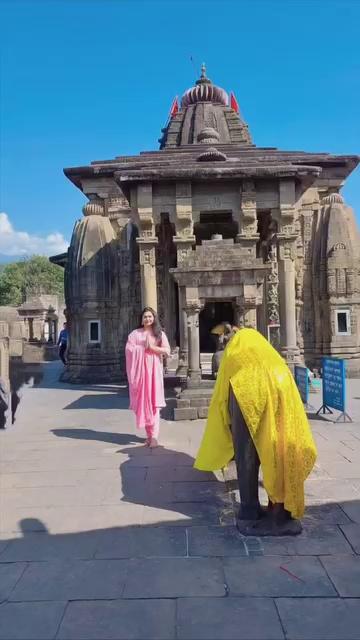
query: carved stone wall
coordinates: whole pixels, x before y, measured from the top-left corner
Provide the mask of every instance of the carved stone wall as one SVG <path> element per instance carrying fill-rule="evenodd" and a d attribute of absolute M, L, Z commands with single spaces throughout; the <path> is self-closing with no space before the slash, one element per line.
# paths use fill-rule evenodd
<path fill-rule="evenodd" d="M 352 223 L 341 195 L 335 192 L 324 196 L 321 205 L 314 218 L 314 232 L 312 248 L 312 277 L 311 282 L 313 294 L 314 332 L 313 350 L 308 342 L 308 358 L 318 364 L 322 355 L 331 355 L 346 359 L 349 376 L 360 372 L 360 342 L 359 329 L 360 295 L 358 275 L 358 267 L 360 258 L 357 226 Z M 337 325 L 337 313 L 343 310 L 350 315 L 349 331 L 341 333 Z M 307 317 L 305 327 L 310 330 Z"/>
<path fill-rule="evenodd" d="M 175 348 L 178 343 L 179 338 L 178 333 L 178 327 L 179 323 L 178 314 L 177 290 L 176 285 L 171 275 L 170 269 L 176 267 L 176 248 L 173 242 L 174 230 L 174 225 L 170 223 L 169 216 L 164 214 L 161 224 L 158 225 L 156 230 L 158 239 L 158 244 L 156 250 L 157 292 L 158 292 L 158 312 L 160 321 L 168 337 L 171 347 Z"/>

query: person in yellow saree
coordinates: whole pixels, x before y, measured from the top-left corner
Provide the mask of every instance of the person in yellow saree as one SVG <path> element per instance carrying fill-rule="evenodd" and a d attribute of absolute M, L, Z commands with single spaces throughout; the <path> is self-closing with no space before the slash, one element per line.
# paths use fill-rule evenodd
<path fill-rule="evenodd" d="M 260 333 L 253 329 L 243 328 L 236 332 L 225 349 L 218 374 L 210 407 L 205 431 L 194 465 L 198 470 L 213 471 L 225 467 L 235 457 L 237 463 L 240 493 L 242 499 L 241 475 L 247 472 L 247 454 L 253 449 L 258 462 L 256 473 L 256 499 L 259 506 L 257 515 L 246 513 L 246 504 L 239 512 L 239 520 L 259 519 L 265 515 L 258 502 L 258 469 L 261 464 L 264 486 L 269 498 L 269 505 L 283 511 L 289 519 L 300 519 L 304 512 L 304 482 L 314 466 L 316 458 L 316 448 L 300 396 L 291 372 L 281 356 Z M 234 427 L 239 431 L 246 431 L 247 436 L 234 433 Z"/>

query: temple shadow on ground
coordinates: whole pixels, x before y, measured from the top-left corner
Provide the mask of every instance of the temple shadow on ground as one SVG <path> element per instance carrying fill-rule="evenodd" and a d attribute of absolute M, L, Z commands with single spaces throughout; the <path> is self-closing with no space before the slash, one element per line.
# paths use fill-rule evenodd
<path fill-rule="evenodd" d="M 0 552 L 0 563 L 23 561 L 78 559 L 121 558 L 139 557 L 139 558 L 179 556 L 221 556 L 252 555 L 248 553 L 241 553 L 243 545 L 251 544 L 256 540 L 260 543 L 254 555 L 262 555 L 261 551 L 265 551 L 264 555 L 307 555 L 312 556 L 352 554 L 360 555 L 360 541 L 359 532 L 352 537 L 352 527 L 360 528 L 360 520 L 354 521 L 347 515 L 347 511 L 359 513 L 360 499 L 346 501 L 324 503 L 307 507 L 303 523 L 303 531 L 299 536 L 293 537 L 248 538 L 240 534 L 233 524 L 222 524 L 218 522 L 200 522 L 191 515 L 175 522 L 171 520 L 155 520 L 150 524 L 131 524 L 85 530 L 77 532 L 51 533 L 43 522 L 36 517 L 28 517 L 19 521 L 19 530 L 13 533 L 3 534 Z M 157 549 L 150 550 L 148 545 L 143 544 L 145 532 L 155 532 L 161 528 L 172 534 L 178 530 L 194 528 L 197 534 L 201 528 L 204 544 L 203 552 L 199 551 L 199 543 L 195 552 L 185 545 L 176 551 L 172 549 L 170 553 L 167 545 L 155 545 Z M 109 546 L 106 553 L 99 550 L 106 538 L 115 542 L 117 533 L 121 539 L 122 545 Z M 334 546 L 334 533 L 339 533 L 337 542 L 341 542 L 343 546 L 335 550 L 330 550 L 330 546 Z M 205 535 L 208 529 L 213 543 L 213 553 L 208 549 L 209 537 Z M 341 514 L 341 518 L 336 517 L 332 520 L 327 517 L 334 509 L 336 514 Z M 301 542 L 302 550 L 296 552 L 297 542 Z M 142 504 L 150 504 L 144 494 Z M 312 541 L 312 548 L 306 548 L 306 544 Z M 237 555 L 234 541 L 240 547 Z M 220 553 L 219 548 L 220 539 L 222 541 Z M 314 541 L 317 548 L 313 549 Z M 228 549 L 225 542 L 229 543 Z"/>

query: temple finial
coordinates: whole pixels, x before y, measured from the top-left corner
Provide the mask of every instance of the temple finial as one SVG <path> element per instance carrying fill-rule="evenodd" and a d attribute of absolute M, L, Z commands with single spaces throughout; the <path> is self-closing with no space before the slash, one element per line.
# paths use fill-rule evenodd
<path fill-rule="evenodd" d="M 202 63 L 201 67 L 201 71 L 200 78 L 196 81 L 196 85 L 204 85 L 204 84 L 208 85 L 212 84 L 211 80 L 207 77 L 206 72 L 206 67 L 205 63 Z"/>

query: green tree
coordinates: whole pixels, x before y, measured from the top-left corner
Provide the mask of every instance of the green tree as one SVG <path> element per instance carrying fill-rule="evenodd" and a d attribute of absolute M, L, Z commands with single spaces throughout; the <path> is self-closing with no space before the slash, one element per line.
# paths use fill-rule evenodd
<path fill-rule="evenodd" d="M 62 268 L 49 262 L 48 258 L 41 256 L 33 256 L 33 257 L 6 265 L 0 274 L 0 305 L 18 306 L 24 302 L 26 298 L 34 295 L 49 294 L 53 294 L 64 295 L 64 272 Z"/>

